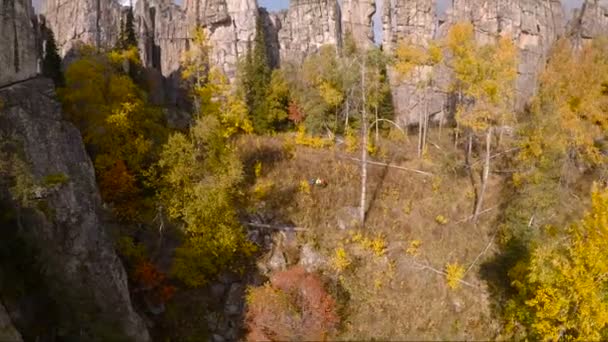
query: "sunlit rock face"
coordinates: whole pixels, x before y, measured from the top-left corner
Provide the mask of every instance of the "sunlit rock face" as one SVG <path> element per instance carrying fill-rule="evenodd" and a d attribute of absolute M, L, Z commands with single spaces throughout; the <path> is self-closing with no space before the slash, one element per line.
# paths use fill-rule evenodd
<path fill-rule="evenodd" d="M 345 37 L 347 33 L 352 35 L 353 38 L 359 47 L 366 48 L 372 47 L 374 42 L 373 23 L 372 17 L 376 11 L 376 5 L 375 0 L 342 0 L 341 5 L 342 31 Z"/>
<path fill-rule="evenodd" d="M 340 9 L 336 0 L 292 0 L 290 2 L 289 9 L 274 15 L 275 25 L 279 25 L 278 35 L 279 51 L 281 61 L 290 61 L 299 63 L 307 56 L 318 51 L 321 46 L 326 45 L 332 45 L 339 46 L 341 42 L 340 15 Z"/>
<path fill-rule="evenodd" d="M 104 49 L 109 49 L 114 47 L 120 31 L 120 20 L 122 13 L 122 5 L 116 0 L 45 0 L 42 4 L 42 13 L 46 19 L 48 27 L 54 32 L 56 41 L 59 49 L 62 56 L 66 55 L 74 46 L 78 42 L 98 47 Z"/>
<path fill-rule="evenodd" d="M 558 38 L 564 35 L 565 27 L 565 18 L 561 1 L 555 0 L 489 1 L 485 0 L 455 0 L 450 18 L 451 22 L 466 21 L 472 22 L 475 27 L 477 39 L 482 43 L 494 42 L 498 36 L 508 36 L 512 38 L 519 51 L 519 59 L 517 85 L 517 108 L 521 109 L 531 96 L 535 94 L 537 86 L 538 74 L 543 69 L 551 48 Z"/>

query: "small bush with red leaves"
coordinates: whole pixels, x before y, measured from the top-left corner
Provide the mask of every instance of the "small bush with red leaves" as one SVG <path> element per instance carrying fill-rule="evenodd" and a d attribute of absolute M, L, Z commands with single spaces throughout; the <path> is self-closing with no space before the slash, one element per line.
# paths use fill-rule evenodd
<path fill-rule="evenodd" d="M 270 340 L 275 341 L 297 340 L 318 341 L 326 340 L 336 332 L 339 319 L 336 313 L 336 305 L 334 300 L 326 291 L 318 275 L 306 272 L 302 267 L 293 267 L 288 270 L 276 273 L 271 277 L 271 281 L 263 286 L 250 289 L 248 295 L 248 309 L 246 317 L 246 321 L 249 332 L 246 338 L 250 341 Z"/>

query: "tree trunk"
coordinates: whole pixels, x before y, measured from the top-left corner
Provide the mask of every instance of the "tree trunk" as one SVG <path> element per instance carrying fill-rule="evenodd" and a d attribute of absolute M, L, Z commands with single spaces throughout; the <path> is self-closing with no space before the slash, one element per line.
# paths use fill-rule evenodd
<path fill-rule="evenodd" d="M 476 204 L 473 222 L 477 224 L 478 217 L 481 211 L 484 196 L 487 185 L 490 170 L 491 148 L 492 132 L 492 128 L 490 126 L 486 133 L 486 143 L 485 160 L 482 177 L 481 188 L 479 194 L 478 200 Z"/>
<path fill-rule="evenodd" d="M 348 129 L 350 107 L 350 103 L 349 99 L 350 97 L 348 96 L 346 100 L 346 110 L 345 127 L 344 126 L 345 133 L 346 133 Z"/>
<path fill-rule="evenodd" d="M 466 154 L 465 163 L 468 167 L 469 166 L 471 165 L 472 151 L 473 140 L 473 136 L 472 132 L 468 132 L 467 150 Z"/>
<path fill-rule="evenodd" d="M 362 158 L 361 167 L 361 186 L 360 209 L 360 222 L 363 227 L 365 221 L 366 199 L 367 166 L 367 119 L 366 110 L 365 77 L 365 61 L 364 59 L 361 71 L 362 104 L 362 151 L 361 160 Z"/>
<path fill-rule="evenodd" d="M 418 121 L 419 119 L 418 126 L 418 137 L 417 154 L 419 158 L 422 156 L 422 136 L 423 124 L 422 111 L 419 110 Z M 420 97 L 418 97 L 418 104 L 420 101 Z"/>
<path fill-rule="evenodd" d="M 428 90 L 425 89 L 425 94 L 424 99 L 425 97 L 424 104 L 425 102 L 424 117 L 423 135 L 422 140 L 422 153 L 424 153 L 426 149 L 426 144 L 428 132 L 429 113 L 428 112 Z"/>
<path fill-rule="evenodd" d="M 378 107 L 376 104 L 375 109 L 375 142 L 376 146 L 378 145 L 379 137 L 378 117 Z"/>

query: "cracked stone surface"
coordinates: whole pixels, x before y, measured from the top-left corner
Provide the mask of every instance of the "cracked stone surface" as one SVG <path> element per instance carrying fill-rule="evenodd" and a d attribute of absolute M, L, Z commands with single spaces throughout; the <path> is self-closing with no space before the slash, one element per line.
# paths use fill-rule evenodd
<path fill-rule="evenodd" d="M 0 0 L 0 86 L 35 76 L 37 72 L 37 58 L 35 29 L 32 21 L 33 17 L 33 10 L 31 4 L 31 0 Z"/>

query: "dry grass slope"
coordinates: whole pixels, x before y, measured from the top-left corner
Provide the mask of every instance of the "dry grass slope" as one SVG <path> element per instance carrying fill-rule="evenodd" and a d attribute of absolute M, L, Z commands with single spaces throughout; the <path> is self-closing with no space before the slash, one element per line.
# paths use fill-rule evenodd
<path fill-rule="evenodd" d="M 486 210 L 476 226 L 470 221 L 474 202 L 474 191 L 469 178 L 458 163 L 462 158 L 446 136 L 444 141 L 433 144 L 423 160 L 415 159 L 414 143 L 383 141 L 380 147 L 382 159 L 403 167 L 419 169 L 430 172 L 431 176 L 383 166 L 369 165 L 369 172 L 367 221 L 364 228 L 357 227 L 355 209 L 359 202 L 359 164 L 349 158 L 342 148 L 314 149 L 295 145 L 293 135 L 281 135 L 273 138 L 245 137 L 239 143 L 239 149 L 246 163 L 251 187 L 248 191 L 254 199 L 247 210 L 274 224 L 290 224 L 309 229 L 298 237 L 302 243 L 312 243 L 329 261 L 322 266 L 322 271 L 331 281 L 330 287 L 341 304 L 344 321 L 339 339 L 416 340 L 485 340 L 497 337 L 499 326 L 492 318 L 488 288 L 479 273 L 479 265 L 492 256 L 496 249 L 492 242 L 498 228 L 495 223 L 499 205 L 502 180 L 499 173 L 492 176 L 484 203 Z M 449 262 L 465 271 L 462 281 L 453 279 L 458 286 L 454 289 L 449 288 L 445 271 Z M 329 181 L 326 188 L 306 187 L 303 182 L 318 176 Z M 263 165 L 258 177 L 253 176 L 256 163 Z"/>

